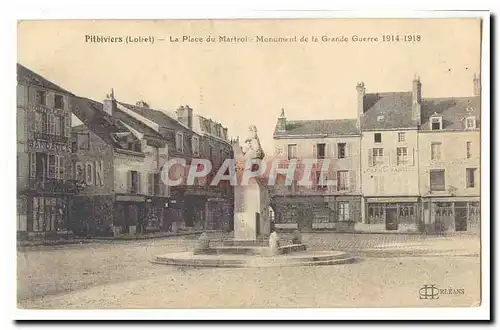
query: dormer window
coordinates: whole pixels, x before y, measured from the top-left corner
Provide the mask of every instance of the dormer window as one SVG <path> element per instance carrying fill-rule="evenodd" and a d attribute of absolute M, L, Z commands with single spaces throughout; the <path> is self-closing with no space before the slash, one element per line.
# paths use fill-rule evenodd
<path fill-rule="evenodd" d="M 430 129 L 434 131 L 435 130 L 442 130 L 442 117 L 438 115 L 435 113 L 430 119 Z"/>
<path fill-rule="evenodd" d="M 476 120 L 475 116 L 470 116 L 465 118 L 465 128 L 468 129 L 475 129 L 476 127 Z"/>
<path fill-rule="evenodd" d="M 384 119 L 385 118 L 384 115 L 378 115 L 377 117 L 377 121 L 380 122 L 382 122 Z"/>

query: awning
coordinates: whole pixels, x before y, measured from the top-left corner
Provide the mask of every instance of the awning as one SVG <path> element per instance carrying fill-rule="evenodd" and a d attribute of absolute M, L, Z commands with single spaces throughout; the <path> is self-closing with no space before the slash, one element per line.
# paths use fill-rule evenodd
<path fill-rule="evenodd" d="M 116 195 L 116 201 L 119 202 L 145 202 L 145 198 L 144 196 L 128 195 Z"/>
<path fill-rule="evenodd" d="M 366 203 L 400 203 L 398 202 L 405 203 L 414 203 L 418 202 L 419 198 L 420 197 L 375 197 L 371 198 L 366 198 Z"/>
<path fill-rule="evenodd" d="M 422 197 L 422 200 L 428 202 L 476 202 L 480 202 L 480 197 L 478 196 L 456 196 L 450 197 L 452 196 L 444 197 L 432 197 L 428 196 L 426 197 Z"/>

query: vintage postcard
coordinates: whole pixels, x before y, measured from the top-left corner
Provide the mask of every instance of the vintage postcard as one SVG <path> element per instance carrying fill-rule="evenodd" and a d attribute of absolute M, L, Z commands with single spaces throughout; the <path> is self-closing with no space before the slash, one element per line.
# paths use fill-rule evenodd
<path fill-rule="evenodd" d="M 483 304 L 482 279 L 481 244 L 490 219 L 484 216 L 483 174 L 482 135 L 489 124 L 489 105 L 484 104 L 488 79 L 484 77 L 484 18 L 467 15 L 463 17 L 264 19 L 92 20 L 18 20 L 17 97 L 17 301 L 18 309 L 187 309 L 463 307 L 476 309 Z"/>

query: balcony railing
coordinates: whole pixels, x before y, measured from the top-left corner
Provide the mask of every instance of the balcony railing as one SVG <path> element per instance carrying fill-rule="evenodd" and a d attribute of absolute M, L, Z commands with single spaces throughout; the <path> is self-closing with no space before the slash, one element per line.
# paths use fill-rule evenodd
<path fill-rule="evenodd" d="M 64 136 L 47 134 L 48 133 L 34 132 L 34 139 L 37 140 L 42 140 L 55 142 L 60 143 L 67 143 L 68 141 L 68 137 Z"/>
<path fill-rule="evenodd" d="M 81 191 L 85 188 L 85 184 L 81 182 L 74 180 L 64 180 L 49 178 L 31 178 L 29 181 L 29 188 L 41 192 L 46 192 L 61 193 L 72 194 L 77 193 Z"/>

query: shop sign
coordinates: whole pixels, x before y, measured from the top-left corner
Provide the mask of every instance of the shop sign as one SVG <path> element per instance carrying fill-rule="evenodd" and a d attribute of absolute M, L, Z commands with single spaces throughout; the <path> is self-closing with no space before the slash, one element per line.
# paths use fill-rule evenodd
<path fill-rule="evenodd" d="M 58 143 L 48 141 L 38 140 L 29 140 L 28 143 L 28 147 L 36 149 L 43 149 L 52 151 L 67 152 L 71 152 L 71 148 L 68 144 Z"/>

